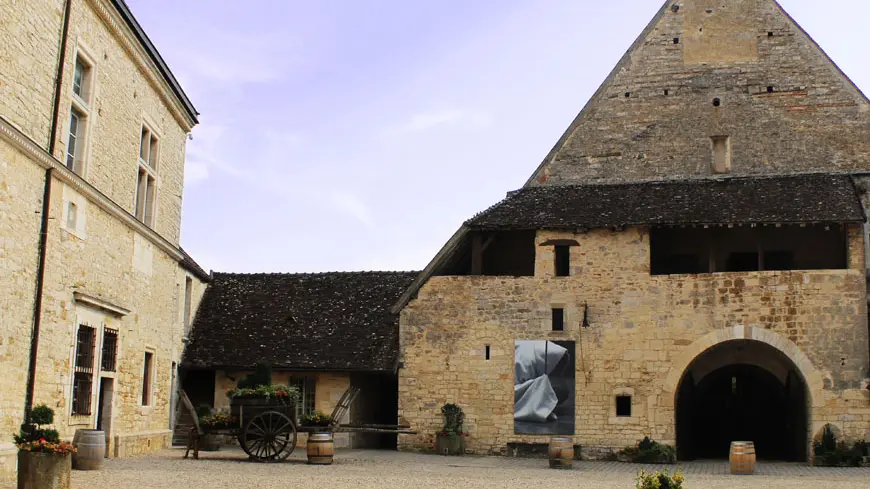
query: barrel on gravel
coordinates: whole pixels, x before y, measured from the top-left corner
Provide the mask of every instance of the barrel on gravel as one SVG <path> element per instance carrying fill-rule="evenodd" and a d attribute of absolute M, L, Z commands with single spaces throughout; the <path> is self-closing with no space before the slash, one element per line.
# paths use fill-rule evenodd
<path fill-rule="evenodd" d="M 307 445 L 307 451 L 308 463 L 314 465 L 332 465 L 334 456 L 334 441 L 332 432 L 325 433 L 311 433 L 308 438 Z"/>
<path fill-rule="evenodd" d="M 555 469 L 571 469 L 574 456 L 573 440 L 570 438 L 563 438 L 555 437 L 551 439 L 549 447 L 549 467 Z"/>
<path fill-rule="evenodd" d="M 72 468 L 78 470 L 97 470 L 101 468 L 106 454 L 106 443 L 105 432 L 101 430 L 87 429 L 77 429 L 73 439 L 73 446 L 76 450 L 72 457 Z"/>
<path fill-rule="evenodd" d="M 729 455 L 730 469 L 731 473 L 737 475 L 749 475 L 754 474 L 756 462 L 756 456 L 754 442 L 748 441 L 736 441 L 731 443 L 730 456 Z"/>

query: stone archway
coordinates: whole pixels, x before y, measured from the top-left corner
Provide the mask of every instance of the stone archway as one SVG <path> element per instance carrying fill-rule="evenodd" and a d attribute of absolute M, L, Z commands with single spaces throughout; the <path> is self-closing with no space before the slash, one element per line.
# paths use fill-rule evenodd
<path fill-rule="evenodd" d="M 684 459 L 703 457 L 720 457 L 727 454 L 727 436 L 756 437 L 767 457 L 789 460 L 805 460 L 809 449 L 811 432 L 810 422 L 812 410 L 823 402 L 823 379 L 800 349 L 784 337 L 764 328 L 736 326 L 708 334 L 687 347 L 675 360 L 664 384 L 663 402 L 673 401 L 674 431 L 678 451 Z"/>

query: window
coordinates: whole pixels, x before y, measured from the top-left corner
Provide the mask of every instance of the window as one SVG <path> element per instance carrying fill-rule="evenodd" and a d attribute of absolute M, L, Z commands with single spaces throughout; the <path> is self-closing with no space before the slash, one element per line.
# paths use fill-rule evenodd
<path fill-rule="evenodd" d="M 289 386 L 295 386 L 299 392 L 299 399 L 296 406 L 297 412 L 297 417 L 301 417 L 302 415 L 312 413 L 315 409 L 315 392 L 316 378 L 314 377 L 304 376 L 306 377 L 290 377 L 289 382 Z"/>
<path fill-rule="evenodd" d="M 96 332 L 94 328 L 84 325 L 80 325 L 78 330 L 77 337 L 74 370 L 72 404 L 72 415 L 90 415 L 94 368 L 95 338 Z"/>
<path fill-rule="evenodd" d="M 485 345 L 485 358 L 486 360 L 490 360 L 491 356 L 491 349 L 490 345 Z"/>
<path fill-rule="evenodd" d="M 625 395 L 621 395 L 616 397 L 616 413 L 617 417 L 631 417 L 632 413 L 632 396 Z"/>
<path fill-rule="evenodd" d="M 185 278 L 184 303 L 184 319 L 183 317 L 185 335 L 189 334 L 192 296 L 192 280 L 189 276 Z"/>
<path fill-rule="evenodd" d="M 730 172 L 731 166 L 731 150 L 730 137 L 726 136 L 715 136 L 711 138 L 712 143 L 713 159 L 712 167 L 713 173 L 721 174 Z"/>
<path fill-rule="evenodd" d="M 552 308 L 552 331 L 564 331 L 564 308 Z"/>
<path fill-rule="evenodd" d="M 561 277 L 570 276 L 570 247 L 566 245 L 555 245 L 555 275 Z"/>
<path fill-rule="evenodd" d="M 70 112 L 70 121 L 67 148 L 66 151 L 66 167 L 77 174 L 82 174 L 83 162 L 83 155 L 85 139 L 86 120 L 86 116 L 83 111 L 73 107 Z"/>
<path fill-rule="evenodd" d="M 118 344 L 118 331 L 110 328 L 105 328 L 103 334 L 102 356 L 101 363 L 101 368 L 103 371 L 112 372 L 116 371 L 117 348 Z"/>
<path fill-rule="evenodd" d="M 142 405 L 145 406 L 151 405 L 152 392 L 151 392 L 153 373 L 153 358 L 154 354 L 150 352 L 145 352 L 143 374 L 142 397 Z"/>
<path fill-rule="evenodd" d="M 89 104 L 92 81 L 92 71 L 91 66 L 80 55 L 76 57 L 73 79 L 73 92 L 80 100 L 86 104 Z"/>
<path fill-rule="evenodd" d="M 153 226 L 156 192 L 157 161 L 159 150 L 159 140 L 153 132 L 143 124 L 141 133 L 135 206 L 135 217 L 148 226 Z"/>

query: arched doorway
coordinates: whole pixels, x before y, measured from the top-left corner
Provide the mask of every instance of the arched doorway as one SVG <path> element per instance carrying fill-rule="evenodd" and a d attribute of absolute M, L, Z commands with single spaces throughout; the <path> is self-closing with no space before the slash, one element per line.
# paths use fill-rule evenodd
<path fill-rule="evenodd" d="M 714 345 L 697 356 L 685 370 L 676 393 L 676 430 L 678 457 L 683 460 L 727 458 L 731 441 L 754 441 L 759 460 L 807 461 L 808 440 L 808 401 L 807 386 L 796 365 L 781 351 L 766 343 L 749 339 L 736 339 Z"/>

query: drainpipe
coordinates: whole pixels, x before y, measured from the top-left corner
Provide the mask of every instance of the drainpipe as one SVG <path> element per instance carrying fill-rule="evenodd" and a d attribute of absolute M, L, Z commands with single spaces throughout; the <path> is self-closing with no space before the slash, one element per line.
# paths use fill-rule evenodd
<path fill-rule="evenodd" d="M 32 328 L 25 401 L 24 417 L 22 430 L 29 430 L 30 421 L 35 389 L 35 380 L 40 330 L 47 246 L 48 229 L 53 169 L 48 167 L 45 174 L 45 178 L 38 250 L 38 261 L 37 265 Z M 48 151 L 50 155 L 54 156 L 56 143 L 63 77 L 70 20 L 71 0 L 66 0 L 64 5 L 59 54 L 56 71 L 51 122 L 49 134 Z"/>
<path fill-rule="evenodd" d="M 71 0 L 66 0 L 63 15 L 63 22 L 60 45 L 58 64 L 55 80 L 55 86 L 53 102 L 53 108 L 48 146 L 48 151 L 53 157 L 57 138 L 58 119 L 60 107 L 63 75 L 70 19 Z"/>
<path fill-rule="evenodd" d="M 36 286 L 33 313 L 33 323 L 31 339 L 25 406 L 24 425 L 29 425 L 34 396 L 38 346 L 40 329 L 46 257 L 46 253 L 51 192 L 53 168 L 46 169 L 38 251 L 38 260 L 36 278 Z"/>

